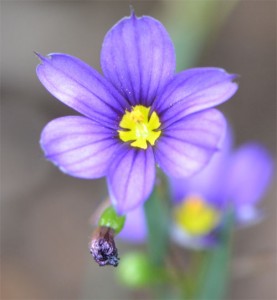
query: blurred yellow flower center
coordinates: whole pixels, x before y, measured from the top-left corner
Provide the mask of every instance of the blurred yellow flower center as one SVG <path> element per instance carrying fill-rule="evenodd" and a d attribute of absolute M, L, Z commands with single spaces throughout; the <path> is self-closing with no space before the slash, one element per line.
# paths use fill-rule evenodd
<path fill-rule="evenodd" d="M 126 111 L 121 120 L 119 125 L 123 130 L 118 130 L 119 138 L 124 142 L 131 142 L 131 146 L 140 148 L 147 149 L 147 141 L 153 146 L 161 134 L 161 130 L 158 130 L 161 124 L 158 116 L 156 112 L 153 112 L 149 117 L 150 107 L 146 107 L 142 105 L 137 105 L 132 107 L 132 111 Z"/>
<path fill-rule="evenodd" d="M 204 199 L 198 195 L 191 195 L 186 198 L 183 202 L 174 209 L 174 218 L 176 223 L 189 234 L 194 235 L 204 235 L 210 232 L 218 224 L 220 217 L 219 212 L 213 208 L 213 207 L 206 203 Z"/>

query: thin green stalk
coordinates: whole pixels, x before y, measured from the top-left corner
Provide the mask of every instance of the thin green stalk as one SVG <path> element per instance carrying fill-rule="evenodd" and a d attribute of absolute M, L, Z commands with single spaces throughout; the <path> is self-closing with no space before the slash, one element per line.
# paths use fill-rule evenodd
<path fill-rule="evenodd" d="M 210 250 L 206 250 L 204 253 L 204 259 L 202 267 L 200 270 L 199 276 L 198 285 L 195 292 L 195 299 L 200 300 L 220 300 L 224 299 L 227 287 L 229 276 L 229 269 L 231 254 L 232 244 L 231 242 L 234 217 L 232 212 L 228 212 L 226 215 L 225 222 L 222 229 L 220 233 L 220 241 L 218 245 L 214 248 Z"/>
<path fill-rule="evenodd" d="M 167 255 L 168 251 L 169 232 L 170 222 L 170 214 L 168 204 L 167 186 L 165 182 L 164 183 L 165 178 L 160 178 L 154 188 L 153 192 L 148 200 L 145 205 L 145 212 L 147 221 L 148 229 L 148 252 L 149 260 L 153 265 L 153 267 L 161 270 L 161 272 L 165 272 L 165 259 Z M 161 299 L 170 299 L 169 291 L 163 281 L 163 284 L 158 285 L 153 288 L 157 297 Z"/>
<path fill-rule="evenodd" d="M 155 265 L 160 267 L 164 265 L 165 259 L 168 249 L 168 244 L 170 221 L 170 214 L 168 205 L 166 183 L 164 182 L 164 178 L 160 178 L 158 183 L 156 184 L 152 193 L 145 205 L 145 212 L 147 221 L 148 229 L 148 247 L 149 255 L 151 262 Z"/>

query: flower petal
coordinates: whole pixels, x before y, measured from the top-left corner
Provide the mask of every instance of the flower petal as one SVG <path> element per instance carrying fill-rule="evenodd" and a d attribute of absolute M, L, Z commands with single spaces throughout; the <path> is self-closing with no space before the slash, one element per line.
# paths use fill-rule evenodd
<path fill-rule="evenodd" d="M 120 238 L 129 242 L 137 244 L 146 242 L 147 236 L 147 224 L 143 206 L 142 205 L 137 208 L 129 212 L 128 212 L 125 223 L 124 227 L 118 236 Z"/>
<path fill-rule="evenodd" d="M 253 143 L 249 143 L 240 147 L 234 154 L 230 162 L 230 168 L 228 173 L 227 190 L 229 198 L 235 205 L 238 209 L 243 206 L 251 206 L 258 202 L 261 198 L 269 184 L 273 174 L 273 160 L 267 151 L 261 145 Z"/>
<path fill-rule="evenodd" d="M 217 236 L 213 232 L 209 234 L 202 236 L 193 236 L 184 231 L 184 229 L 175 224 L 171 227 L 170 236 L 173 241 L 182 247 L 189 249 L 199 250 L 200 249 L 208 249 L 213 247 L 217 245 L 219 241 Z"/>
<path fill-rule="evenodd" d="M 120 151 L 118 151 L 114 159 L 108 172 L 107 178 L 109 190 L 111 196 L 111 200 L 116 209 L 119 214 L 123 214 L 133 209 L 142 204 L 147 199 L 151 192 L 154 184 L 155 176 L 155 162 L 152 148 L 150 147 L 146 150 L 140 150 L 124 145 Z"/>
<path fill-rule="evenodd" d="M 117 127 L 120 117 L 128 106 L 125 100 L 107 80 L 91 67 L 77 58 L 66 54 L 49 54 L 48 57 L 39 56 L 42 62 L 37 68 L 37 76 L 41 82 L 49 92 L 65 104 L 82 114 L 100 123 L 114 127 Z"/>
<path fill-rule="evenodd" d="M 101 126 L 87 118 L 79 116 L 68 116 L 66 117 L 59 118 L 48 123 L 42 132 L 40 141 L 42 149 L 44 150 L 46 158 L 53 162 L 55 164 L 65 173 L 76 177 L 85 178 L 98 178 L 106 175 L 113 153 L 115 152 L 119 143 L 113 137 L 113 131 Z"/>
<path fill-rule="evenodd" d="M 186 117 L 180 121 L 173 124 L 163 131 L 161 136 L 157 142 L 157 145 L 155 151 L 155 156 L 159 165 L 169 175 L 175 177 L 185 177 L 193 175 L 208 163 L 212 156 L 217 150 L 222 141 L 225 132 L 226 124 L 224 116 L 218 111 L 214 109 L 210 109 Z"/>
<path fill-rule="evenodd" d="M 164 85 L 173 75 L 175 68 L 175 55 L 173 45 L 170 38 L 163 25 L 158 21 L 150 17 L 146 16 L 138 18 L 132 13 L 130 17 L 124 18 L 115 25 L 106 35 L 103 43 L 101 55 L 101 65 L 106 78 L 108 78 L 114 85 L 129 101 L 132 105 L 141 104 L 146 106 L 150 106 L 157 94 Z"/>
<path fill-rule="evenodd" d="M 223 69 L 215 68 L 195 68 L 177 74 L 167 85 L 155 102 L 152 109 L 153 110 L 157 111 L 161 119 L 163 126 L 164 127 L 192 113 L 204 110 L 204 109 L 211 108 L 227 100 L 236 92 L 238 85 L 232 81 L 236 78 L 236 75 L 226 73 Z"/>
<path fill-rule="evenodd" d="M 200 196 L 211 205 L 216 208 L 221 209 L 225 208 L 226 200 L 226 171 L 229 165 L 229 161 L 233 142 L 233 138 L 231 128 L 227 128 L 225 136 L 222 144 L 220 147 L 220 151 L 217 151 L 212 157 L 208 163 L 201 171 L 194 175 L 186 179 L 180 178 L 170 178 L 171 192 L 174 203 L 179 203 L 187 197 L 191 195 L 198 195 Z"/>

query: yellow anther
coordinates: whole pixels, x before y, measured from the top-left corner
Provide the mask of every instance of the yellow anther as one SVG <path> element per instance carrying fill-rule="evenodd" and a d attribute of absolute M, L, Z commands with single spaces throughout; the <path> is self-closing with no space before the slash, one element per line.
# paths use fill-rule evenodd
<path fill-rule="evenodd" d="M 130 118 L 136 123 L 139 123 L 144 121 L 144 117 L 142 113 L 139 109 L 134 109 L 137 108 L 136 106 L 130 114 Z"/>
<path fill-rule="evenodd" d="M 174 209 L 174 216 L 175 222 L 189 234 L 197 236 L 206 234 L 216 227 L 220 219 L 219 212 L 206 202 L 203 198 L 198 195 L 191 195 L 186 198 L 183 202 Z"/>
<path fill-rule="evenodd" d="M 161 130 L 158 130 L 161 124 L 158 116 L 156 112 L 153 112 L 149 118 L 150 107 L 146 107 L 142 105 L 137 105 L 132 108 L 132 111 L 126 111 L 121 120 L 119 125 L 122 129 L 118 131 L 120 139 L 124 142 L 131 142 L 130 146 L 146 149 L 148 144 L 146 143 L 149 142 L 153 146 L 161 134 Z"/>

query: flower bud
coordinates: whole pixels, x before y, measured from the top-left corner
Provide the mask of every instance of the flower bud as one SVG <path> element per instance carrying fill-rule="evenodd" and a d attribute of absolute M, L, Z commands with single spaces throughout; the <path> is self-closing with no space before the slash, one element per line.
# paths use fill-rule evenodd
<path fill-rule="evenodd" d="M 132 288 L 140 288 L 149 286 L 155 284 L 161 283 L 165 277 L 165 272 L 161 269 L 159 269 L 152 265 L 147 256 L 143 253 L 136 252 L 132 252 L 127 254 L 122 258 L 121 263 L 118 269 L 118 278 L 123 285 Z"/>

